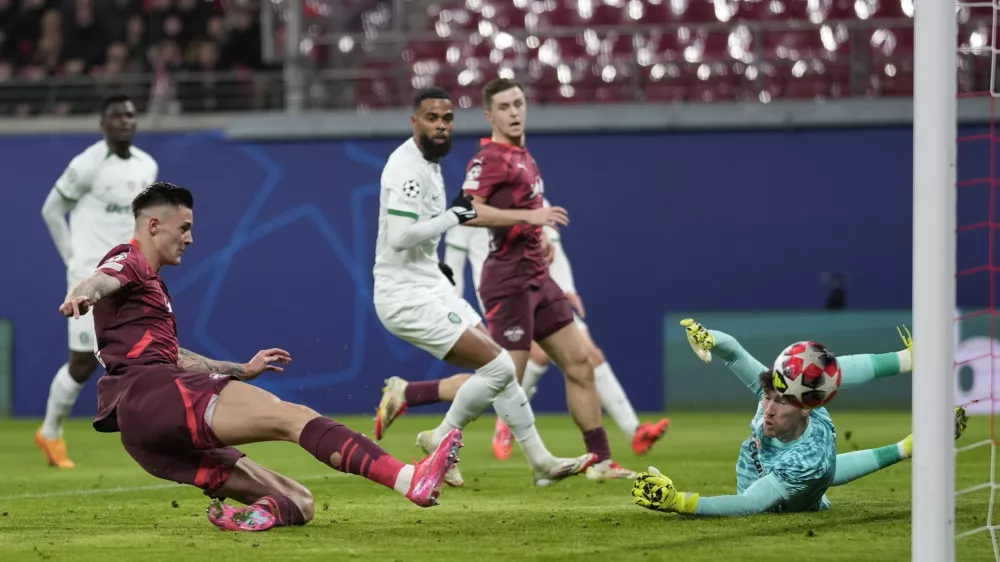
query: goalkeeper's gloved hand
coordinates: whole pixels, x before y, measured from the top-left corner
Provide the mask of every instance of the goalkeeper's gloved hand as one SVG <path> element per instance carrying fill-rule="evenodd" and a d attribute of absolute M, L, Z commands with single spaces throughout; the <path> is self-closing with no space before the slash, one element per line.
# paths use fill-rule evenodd
<path fill-rule="evenodd" d="M 701 360 L 709 364 L 712 359 L 711 351 L 715 346 L 714 336 L 698 322 L 691 318 L 681 320 L 680 324 L 685 327 L 687 340 L 692 349 Z"/>
<path fill-rule="evenodd" d="M 439 262 L 439 268 L 440 270 L 453 286 L 457 286 L 454 279 L 454 273 L 451 267 L 443 262 Z"/>
<path fill-rule="evenodd" d="M 645 508 L 657 511 L 672 512 L 689 515 L 695 515 L 700 497 L 698 493 L 690 493 L 678 492 L 674 487 L 670 478 L 663 475 L 656 467 L 650 466 L 649 471 L 640 473 L 635 480 L 632 492 L 633 500 L 635 504 Z"/>
<path fill-rule="evenodd" d="M 477 212 L 472 203 L 473 197 L 464 193 L 464 191 L 460 191 L 456 198 L 451 202 L 449 210 L 458 216 L 459 224 L 462 224 L 477 217 Z"/>
<path fill-rule="evenodd" d="M 897 326 L 897 331 L 906 348 L 909 352 L 911 362 L 910 367 L 912 372 L 914 361 L 914 350 L 913 352 L 914 342 L 912 336 L 908 328 L 904 325 L 900 326 Z"/>
<path fill-rule="evenodd" d="M 967 428 L 968 422 L 968 416 L 965 410 L 962 406 L 955 407 L 955 440 L 959 439 L 964 433 Z"/>

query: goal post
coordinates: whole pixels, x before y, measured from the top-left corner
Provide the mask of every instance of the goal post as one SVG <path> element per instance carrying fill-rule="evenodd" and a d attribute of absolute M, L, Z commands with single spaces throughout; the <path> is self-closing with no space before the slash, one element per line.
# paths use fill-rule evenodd
<path fill-rule="evenodd" d="M 955 1 L 950 0 L 918 2 L 914 11 L 913 185 L 913 283 L 912 287 L 913 333 L 917 346 L 913 368 L 912 413 L 915 452 L 912 467 L 912 560 L 916 562 L 953 562 L 955 549 L 955 527 L 954 376 L 954 330 L 956 253 L 956 99 L 957 95 L 956 54 L 957 21 Z"/>

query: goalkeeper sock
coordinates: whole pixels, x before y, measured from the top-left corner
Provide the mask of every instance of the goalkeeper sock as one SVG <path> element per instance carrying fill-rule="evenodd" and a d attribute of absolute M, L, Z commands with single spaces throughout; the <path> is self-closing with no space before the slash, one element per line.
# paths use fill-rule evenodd
<path fill-rule="evenodd" d="M 887 467 L 897 463 L 907 458 L 904 444 L 905 440 L 902 442 L 874 449 L 858 451 L 837 455 L 836 470 L 832 486 L 842 485 Z"/>

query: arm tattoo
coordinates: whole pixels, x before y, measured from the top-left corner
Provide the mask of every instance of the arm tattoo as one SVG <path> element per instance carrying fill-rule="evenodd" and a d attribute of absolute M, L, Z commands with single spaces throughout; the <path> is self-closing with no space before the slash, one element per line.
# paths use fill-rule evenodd
<path fill-rule="evenodd" d="M 210 372 L 236 376 L 241 378 L 247 373 L 243 365 L 231 362 L 212 360 L 185 349 L 179 347 L 178 361 L 177 365 L 188 371 Z"/>
<path fill-rule="evenodd" d="M 121 288 L 121 282 L 116 278 L 97 271 L 94 275 L 80 283 L 77 287 L 73 289 L 71 296 L 87 296 L 91 305 L 112 294 Z"/>

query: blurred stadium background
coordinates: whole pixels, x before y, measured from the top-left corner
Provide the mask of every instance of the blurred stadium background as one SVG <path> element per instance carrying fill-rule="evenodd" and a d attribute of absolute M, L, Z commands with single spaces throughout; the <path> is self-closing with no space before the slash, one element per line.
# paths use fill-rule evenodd
<path fill-rule="evenodd" d="M 564 237 L 597 336 L 640 410 L 697 407 L 732 396 L 691 375 L 690 357 L 670 352 L 679 311 L 724 313 L 756 315 L 745 334 L 751 350 L 767 357 L 784 347 L 775 311 L 806 311 L 809 322 L 796 324 L 845 354 L 894 344 L 891 324 L 909 320 L 910 288 L 913 5 L 909 0 L 594 0 L 436 1 L 290 0 L 272 1 L 130 0 L 0 1 L 0 157 L 5 163 L 5 208 L 3 260 L 15 266 L 0 291 L 0 316 L 8 320 L 0 406 L 17 416 L 42 414 L 49 375 L 65 348 L 65 327 L 53 310 L 64 292 L 64 271 L 38 213 L 45 194 L 73 155 L 98 137 L 95 108 L 105 93 L 131 93 L 143 113 L 137 144 L 158 158 L 162 178 L 193 187 L 199 199 L 198 237 L 183 267 L 165 273 L 178 305 L 182 341 L 201 353 L 236 360 L 260 345 L 286 345 L 296 353 L 297 367 L 286 377 L 260 382 L 324 411 L 369 412 L 383 376 L 401 371 L 415 378 L 438 376 L 449 369 L 385 333 L 374 316 L 369 297 L 379 175 L 385 157 L 409 132 L 407 104 L 414 89 L 434 83 L 452 90 L 459 109 L 454 152 L 445 162 L 446 179 L 453 190 L 486 127 L 478 91 L 497 74 L 523 81 L 531 101 L 531 149 L 542 165 L 550 199 L 569 208 L 574 222 Z M 960 235 L 958 310 L 975 311 L 990 305 L 990 273 L 979 269 L 991 251 L 989 209 L 995 176 L 991 93 L 993 7 L 960 7 L 957 67 L 963 142 L 959 153 L 960 220 L 969 230 Z M 990 334 L 990 315 L 958 328 L 973 361 L 962 371 L 962 398 L 990 386 L 979 337 Z M 910 389 L 888 384 L 885 394 L 859 394 L 842 402 L 907 406 Z M 545 412 L 564 409 L 558 377 L 549 377 L 535 407 Z M 93 412 L 93 384 L 76 405 L 80 416 Z"/>
<path fill-rule="evenodd" d="M 450 193 L 460 185 L 466 164 L 489 129 L 481 113 L 480 88 L 496 75 L 516 78 L 527 87 L 529 147 L 541 166 L 549 200 L 568 209 L 573 223 L 562 235 L 594 334 L 636 407 L 643 412 L 733 409 L 749 417 L 751 406 L 738 382 L 715 363 L 707 368 L 691 355 L 676 322 L 689 315 L 735 335 L 765 363 L 793 339 L 818 338 L 839 354 L 897 350 L 896 324 L 911 323 L 913 0 L 0 0 L 0 162 L 4 171 L 0 263 L 0 415 L 41 417 L 50 381 L 66 354 L 66 325 L 55 311 L 65 292 L 65 272 L 39 214 L 44 197 L 72 157 L 99 137 L 96 110 L 103 94 L 125 91 L 142 111 L 136 143 L 159 160 L 160 178 L 193 188 L 197 203 L 195 241 L 182 266 L 165 272 L 184 347 L 218 359 L 245 360 L 262 346 L 285 346 L 296 359 L 288 373 L 258 382 L 283 397 L 332 414 L 371 414 L 387 375 L 431 379 L 454 371 L 384 332 L 370 304 L 380 171 L 388 154 L 409 135 L 409 97 L 416 88 L 434 84 L 450 89 L 459 108 L 454 149 L 443 165 Z M 956 400 L 989 414 L 993 381 L 993 288 L 996 137 L 994 133 L 994 7 L 960 7 L 956 67 L 960 97 L 958 298 L 956 302 Z M 908 376 L 839 396 L 830 410 L 898 410 L 903 421 L 911 402 Z M 550 373 L 533 402 L 538 412 L 565 412 L 561 378 Z M 82 418 L 94 414 L 94 375 L 73 411 Z M 986 478 L 984 466 L 968 483 Z"/>

